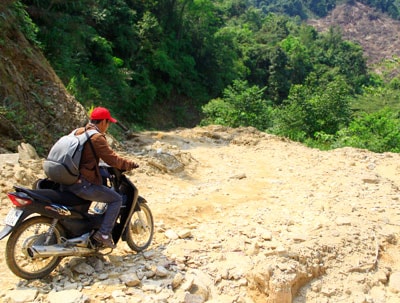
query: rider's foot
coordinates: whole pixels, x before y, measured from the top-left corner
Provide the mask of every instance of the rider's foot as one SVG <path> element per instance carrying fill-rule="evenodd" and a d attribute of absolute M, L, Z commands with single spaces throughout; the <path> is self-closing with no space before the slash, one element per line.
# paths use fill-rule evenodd
<path fill-rule="evenodd" d="M 98 231 L 93 235 L 93 239 L 100 243 L 104 246 L 111 248 L 116 248 L 116 246 L 113 241 L 111 236 L 109 235 L 103 235 Z"/>

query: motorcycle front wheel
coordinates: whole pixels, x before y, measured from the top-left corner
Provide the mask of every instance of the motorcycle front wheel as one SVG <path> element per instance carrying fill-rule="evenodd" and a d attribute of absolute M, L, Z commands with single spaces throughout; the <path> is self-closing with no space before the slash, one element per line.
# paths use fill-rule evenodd
<path fill-rule="evenodd" d="M 129 247 L 136 252 L 140 252 L 146 249 L 151 243 L 153 236 L 154 230 L 154 226 L 153 217 L 151 211 L 149 207 L 146 203 L 140 203 L 140 211 L 135 211 L 132 216 L 129 226 L 127 228 L 126 240 Z"/>
<path fill-rule="evenodd" d="M 65 235 L 61 227 L 57 225 L 54 229 L 52 234 L 49 239 L 47 235 L 52 224 L 52 219 L 39 216 L 37 217 L 32 217 L 25 221 L 14 230 L 7 241 L 5 254 L 6 258 L 6 262 L 10 270 L 17 276 L 27 280 L 43 278 L 51 273 L 58 265 L 62 259 L 62 257 L 40 257 L 32 258 L 27 250 L 33 245 L 48 245 L 61 243 L 61 238 Z M 46 240 L 49 240 L 46 244 Z"/>

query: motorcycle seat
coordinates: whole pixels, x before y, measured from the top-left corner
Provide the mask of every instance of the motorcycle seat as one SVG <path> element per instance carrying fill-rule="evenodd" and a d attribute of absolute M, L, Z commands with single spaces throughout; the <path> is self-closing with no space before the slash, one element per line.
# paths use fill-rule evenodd
<path fill-rule="evenodd" d="M 72 193 L 67 191 L 62 192 L 58 190 L 48 189 L 35 189 L 33 190 L 18 186 L 13 187 L 18 191 L 23 192 L 27 194 L 34 199 L 42 201 L 50 204 L 52 203 L 56 203 L 68 206 L 73 206 L 91 203 L 90 201 L 80 198 Z"/>

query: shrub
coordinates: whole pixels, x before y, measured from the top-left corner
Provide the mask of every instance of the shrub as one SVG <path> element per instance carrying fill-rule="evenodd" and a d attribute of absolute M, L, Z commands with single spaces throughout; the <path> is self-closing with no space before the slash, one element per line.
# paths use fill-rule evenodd
<path fill-rule="evenodd" d="M 228 86 L 224 91 L 223 98 L 214 99 L 202 107 L 203 114 L 205 114 L 205 118 L 201 122 L 202 125 L 211 124 L 218 124 L 232 127 L 247 126 L 253 126 L 260 130 L 264 130 L 271 126 L 271 108 L 266 100 L 263 99 L 263 89 L 261 89 L 257 86 L 248 87 L 247 81 L 235 80 L 232 85 Z"/>
<path fill-rule="evenodd" d="M 338 132 L 336 141 L 334 147 L 348 146 L 367 149 L 376 152 L 384 152 L 388 151 L 393 152 L 400 152 L 400 123 L 399 114 L 388 108 L 385 108 L 380 111 L 368 114 L 369 113 L 365 113 L 353 120 L 347 128 L 344 128 Z"/>

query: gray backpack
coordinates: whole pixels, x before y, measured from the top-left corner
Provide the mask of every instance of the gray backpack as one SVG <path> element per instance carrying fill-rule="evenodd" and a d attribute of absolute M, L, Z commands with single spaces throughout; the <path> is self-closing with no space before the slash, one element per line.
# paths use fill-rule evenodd
<path fill-rule="evenodd" d="M 43 167 L 45 173 L 48 178 L 54 182 L 66 185 L 70 185 L 76 182 L 79 177 L 79 166 L 84 145 L 89 138 L 99 132 L 96 130 L 89 130 L 79 135 L 75 135 L 76 129 L 69 134 L 62 137 L 54 144 L 49 153 L 47 158 L 44 162 Z M 91 142 L 89 142 L 93 152 L 95 155 L 95 152 Z"/>

